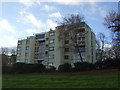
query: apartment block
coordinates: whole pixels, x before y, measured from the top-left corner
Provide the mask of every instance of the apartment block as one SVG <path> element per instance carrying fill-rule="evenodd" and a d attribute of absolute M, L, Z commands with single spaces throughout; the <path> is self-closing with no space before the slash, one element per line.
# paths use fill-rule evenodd
<path fill-rule="evenodd" d="M 27 37 L 27 39 L 18 40 L 17 53 L 17 62 L 34 63 L 41 63 L 45 65 L 47 67 L 51 66 L 55 66 L 57 69 L 60 64 L 69 63 L 73 66 L 75 65 L 72 65 L 76 62 L 81 62 L 80 57 L 78 53 L 71 44 L 74 44 L 69 37 L 67 37 L 63 40 L 59 40 L 59 30 L 60 26 L 57 26 L 55 30 L 51 30 L 50 28 L 50 31 L 41 33 L 38 33 L 33 36 Z M 78 27 L 79 33 L 78 31 L 77 37 L 78 35 L 78 41 L 79 49 L 81 53 L 83 60 L 84 61 L 92 63 L 94 63 L 96 59 L 95 41 L 95 35 L 92 31 L 91 29 L 87 24 L 83 23 L 84 24 L 80 27 Z"/>

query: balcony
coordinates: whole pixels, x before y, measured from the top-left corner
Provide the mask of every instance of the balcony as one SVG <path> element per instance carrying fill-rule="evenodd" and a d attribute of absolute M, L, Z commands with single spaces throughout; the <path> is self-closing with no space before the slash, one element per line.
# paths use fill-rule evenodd
<path fill-rule="evenodd" d="M 46 46 L 49 46 L 49 42 L 47 40 L 45 43 Z"/>
<path fill-rule="evenodd" d="M 76 43 L 80 46 L 85 46 L 85 41 L 79 41 Z"/>
<path fill-rule="evenodd" d="M 37 61 L 44 61 L 44 59 L 42 58 L 40 59 L 34 59 Z"/>
<path fill-rule="evenodd" d="M 46 52 L 45 50 L 45 55 L 49 54 L 48 53 L 48 49 Z"/>
<path fill-rule="evenodd" d="M 45 54 L 48 54 L 49 49 L 47 47 L 45 50 Z"/>

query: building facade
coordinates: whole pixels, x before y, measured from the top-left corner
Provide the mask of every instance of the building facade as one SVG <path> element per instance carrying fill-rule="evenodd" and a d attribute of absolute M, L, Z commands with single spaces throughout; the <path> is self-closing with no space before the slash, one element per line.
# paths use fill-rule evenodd
<path fill-rule="evenodd" d="M 57 69 L 60 64 L 69 63 L 73 66 L 75 65 L 72 65 L 76 62 L 80 62 L 81 61 L 79 56 L 77 52 L 71 47 L 71 42 L 70 38 L 67 38 L 67 37 L 63 40 L 59 40 L 59 38 L 58 38 L 60 34 L 59 33 L 58 27 L 57 26 L 55 30 L 51 30 L 47 32 L 39 33 L 35 34 L 35 36 L 26 37 L 28 38 L 26 39 L 18 40 L 17 51 L 17 62 L 34 63 L 41 63 L 45 65 L 47 67 L 51 66 L 55 66 Z M 95 35 L 92 31 L 90 27 L 86 24 L 85 23 L 82 27 L 78 27 L 79 33 L 78 32 L 79 44 L 80 50 L 83 60 L 84 61 L 92 63 L 94 63 L 96 59 L 95 40 Z M 72 44 L 74 44 L 73 42 Z"/>

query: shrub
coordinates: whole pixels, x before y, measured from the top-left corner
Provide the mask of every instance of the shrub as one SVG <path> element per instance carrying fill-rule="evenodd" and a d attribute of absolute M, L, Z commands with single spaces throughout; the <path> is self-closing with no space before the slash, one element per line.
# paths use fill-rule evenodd
<path fill-rule="evenodd" d="M 71 71 L 72 67 L 71 64 L 67 63 L 64 64 L 60 65 L 59 64 L 58 70 L 63 72 L 67 72 Z"/>
<path fill-rule="evenodd" d="M 112 68 L 114 65 L 114 60 L 109 58 L 105 60 L 104 59 L 103 64 L 104 68 Z"/>
<path fill-rule="evenodd" d="M 2 66 L 2 74 L 7 74 L 11 73 L 12 67 L 10 66 Z"/>
<path fill-rule="evenodd" d="M 120 66 L 120 59 L 119 58 L 115 58 L 113 59 L 109 58 L 105 60 L 104 59 L 103 64 L 106 69 L 111 68 L 119 68 Z"/>
<path fill-rule="evenodd" d="M 78 62 L 74 63 L 75 68 L 73 68 L 77 71 L 84 71 L 91 70 L 95 68 L 94 64 L 86 62 Z"/>
<path fill-rule="evenodd" d="M 48 67 L 50 68 L 46 68 L 45 72 L 56 72 L 56 67 L 52 66 Z"/>
<path fill-rule="evenodd" d="M 25 63 L 17 63 L 13 65 L 12 68 L 11 72 L 14 73 L 24 73 L 25 72 L 24 69 Z"/>
<path fill-rule="evenodd" d="M 11 73 L 30 73 L 39 72 L 43 72 L 45 70 L 45 66 L 42 64 L 37 64 L 39 63 L 35 64 L 29 64 L 21 63 L 17 63 L 13 65 L 12 68 Z"/>
<path fill-rule="evenodd" d="M 116 68 L 120 68 L 120 58 L 115 58 L 114 61 L 114 67 Z"/>
<path fill-rule="evenodd" d="M 88 63 L 88 70 L 92 70 L 95 69 L 95 65 L 92 63 Z"/>
<path fill-rule="evenodd" d="M 103 67 L 103 61 L 97 61 L 95 64 L 95 68 L 98 69 L 102 69 Z"/>
<path fill-rule="evenodd" d="M 45 66 L 43 64 L 35 63 L 37 64 L 33 64 L 33 68 L 32 68 L 34 72 L 43 72 L 45 70 Z"/>

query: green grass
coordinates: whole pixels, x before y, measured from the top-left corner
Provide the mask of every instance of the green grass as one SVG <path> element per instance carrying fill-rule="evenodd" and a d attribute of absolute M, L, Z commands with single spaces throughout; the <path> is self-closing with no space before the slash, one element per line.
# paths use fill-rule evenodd
<path fill-rule="evenodd" d="M 10 75 L 3 75 L 3 83 L 2 81 L 3 88 L 118 88 L 118 73 L 116 72 L 112 73 L 108 73 L 92 75 L 75 75 L 67 76 L 53 75 L 37 74 L 26 74 Z"/>

